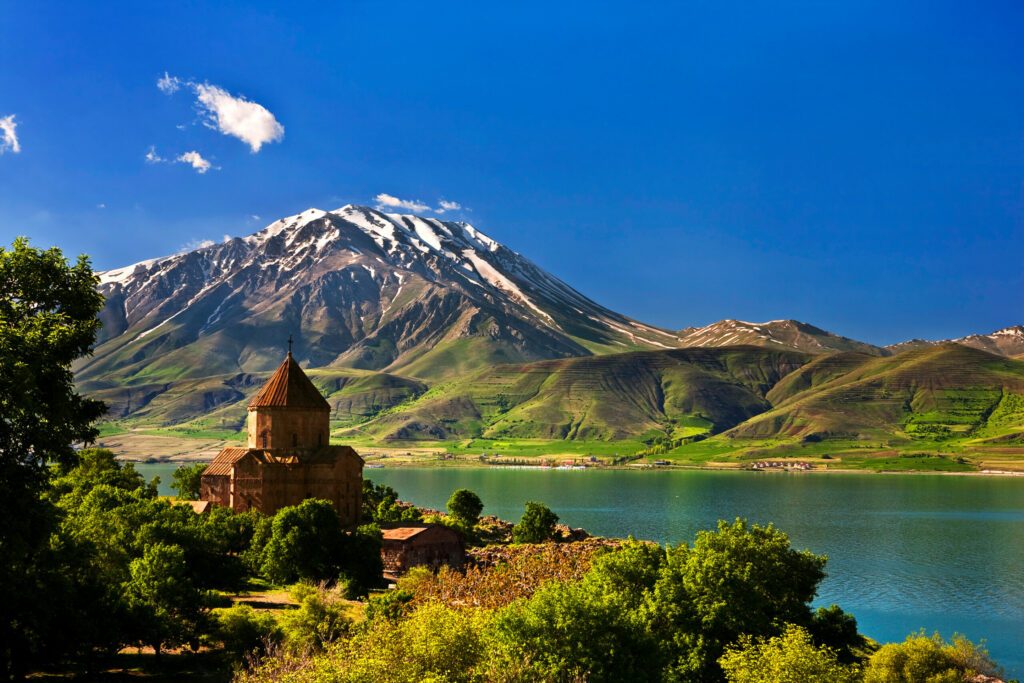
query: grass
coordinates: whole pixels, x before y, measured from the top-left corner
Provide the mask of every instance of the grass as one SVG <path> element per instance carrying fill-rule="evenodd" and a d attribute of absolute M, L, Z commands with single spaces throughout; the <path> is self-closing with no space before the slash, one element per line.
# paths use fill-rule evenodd
<path fill-rule="evenodd" d="M 155 436 L 166 436 L 191 439 L 216 440 L 241 441 L 245 440 L 246 436 L 244 432 L 226 429 L 207 428 L 207 429 L 182 426 L 159 428 L 141 428 L 133 431 L 140 434 Z"/>
<path fill-rule="evenodd" d="M 645 447 L 641 441 L 628 440 L 607 442 L 602 441 L 526 440 L 506 440 L 471 439 L 456 443 L 443 445 L 447 452 L 458 455 L 500 454 L 504 456 L 530 457 L 566 455 L 579 456 L 587 456 L 591 455 L 607 457 L 628 456 Z"/>
<path fill-rule="evenodd" d="M 925 472 L 963 472 L 974 471 L 978 468 L 962 457 L 956 458 L 938 454 L 908 454 L 895 457 L 842 457 L 840 466 L 845 469 L 861 469 L 875 471 Z"/>

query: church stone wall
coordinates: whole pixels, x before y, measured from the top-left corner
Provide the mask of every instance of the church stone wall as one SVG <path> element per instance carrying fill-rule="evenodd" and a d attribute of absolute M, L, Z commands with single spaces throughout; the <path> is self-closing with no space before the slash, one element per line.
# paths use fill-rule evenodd
<path fill-rule="evenodd" d="M 284 408 L 258 408 L 250 411 L 247 418 L 248 447 L 262 449 L 311 448 L 327 446 L 329 442 L 329 410 L 318 411 Z"/>
<path fill-rule="evenodd" d="M 200 492 L 200 500 L 210 501 L 217 505 L 224 506 L 230 506 L 230 480 L 228 475 L 208 475 L 201 477 Z"/>

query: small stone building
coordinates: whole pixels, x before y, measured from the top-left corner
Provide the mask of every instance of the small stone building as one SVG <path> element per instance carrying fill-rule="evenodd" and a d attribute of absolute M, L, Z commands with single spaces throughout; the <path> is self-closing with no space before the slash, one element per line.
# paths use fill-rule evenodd
<path fill-rule="evenodd" d="M 435 570 L 445 565 L 455 568 L 461 567 L 465 559 L 465 553 L 463 539 L 457 531 L 443 525 L 408 525 L 400 527 L 382 529 L 382 558 L 385 571 L 394 575 L 400 574 L 415 566 L 426 566 Z"/>
<path fill-rule="evenodd" d="M 254 509 L 270 515 L 283 507 L 295 505 L 309 498 L 325 499 L 331 502 L 345 526 L 355 525 L 360 521 L 363 461 L 351 447 L 329 445 L 329 405 L 289 352 L 285 360 L 248 405 L 246 448 L 225 448 L 204 471 L 201 480 L 200 499 L 238 511 Z"/>

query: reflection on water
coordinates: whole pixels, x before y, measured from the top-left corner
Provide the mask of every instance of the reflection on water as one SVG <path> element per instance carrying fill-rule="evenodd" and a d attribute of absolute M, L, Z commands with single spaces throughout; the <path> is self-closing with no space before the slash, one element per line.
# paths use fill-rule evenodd
<path fill-rule="evenodd" d="M 783 474 L 692 471 L 655 472 L 428 468 L 367 470 L 366 476 L 396 488 L 405 500 L 441 510 L 453 489 L 466 487 L 478 492 L 486 506 L 485 512 L 515 521 L 527 500 L 544 501 L 567 523 L 604 536 L 633 536 L 665 543 L 689 542 L 698 530 L 713 527 L 717 520 L 742 517 L 761 523 L 771 522 L 788 533 L 796 546 L 829 556 L 828 577 L 821 587 L 818 604 L 838 603 L 857 617 L 862 631 L 880 640 L 897 640 L 922 627 L 948 635 L 959 631 L 974 640 L 985 638 L 992 653 L 1016 677 L 1024 672 L 1024 479 L 989 477 Z M 138 467 L 147 477 L 160 474 L 165 489 L 174 466 L 146 465 Z"/>

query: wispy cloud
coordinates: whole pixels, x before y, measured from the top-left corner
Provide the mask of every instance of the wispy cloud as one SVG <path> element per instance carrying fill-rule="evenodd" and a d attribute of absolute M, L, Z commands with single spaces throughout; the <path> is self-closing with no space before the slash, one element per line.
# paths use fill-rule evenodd
<path fill-rule="evenodd" d="M 204 174 L 212 168 L 212 164 L 207 160 L 201 156 L 199 152 L 193 150 L 183 153 L 176 158 L 176 162 L 189 164 L 200 174 Z"/>
<path fill-rule="evenodd" d="M 98 209 L 105 209 L 107 208 L 105 203 L 100 203 L 96 205 L 97 210 Z"/>
<path fill-rule="evenodd" d="M 447 211 L 455 211 L 463 208 L 458 202 L 443 200 L 439 200 L 439 205 L 435 212 L 439 214 L 443 214 Z"/>
<path fill-rule="evenodd" d="M 376 209 L 381 210 L 398 208 L 416 212 L 428 212 L 433 210 L 428 205 L 419 200 L 404 200 L 389 194 L 381 193 L 374 198 L 377 204 Z"/>
<path fill-rule="evenodd" d="M 205 83 L 193 85 L 200 108 L 207 117 L 206 125 L 224 134 L 238 138 L 248 145 L 253 153 L 258 152 L 264 144 L 280 141 L 284 136 L 284 128 L 270 111 L 258 103 L 248 100 L 243 96 L 233 96 L 223 89 L 214 85 Z"/>
<path fill-rule="evenodd" d="M 210 239 L 195 238 L 188 241 L 179 248 L 178 253 L 184 253 L 214 246 L 219 243 L 214 240 Z M 221 243 L 225 243 L 230 242 L 233 238 L 227 234 L 222 234 Z"/>
<path fill-rule="evenodd" d="M 172 76 L 167 72 L 165 71 L 164 76 L 157 80 L 157 88 L 162 92 L 169 95 L 175 93 L 181 88 L 182 82 L 178 77 Z"/>
<path fill-rule="evenodd" d="M 441 199 L 438 203 L 438 207 L 434 208 L 420 200 L 411 200 L 401 199 L 395 196 L 385 193 L 380 193 L 374 197 L 377 209 L 383 211 L 390 209 L 402 209 L 418 213 L 435 213 L 439 215 L 443 214 L 448 211 L 461 210 L 465 208 L 457 202 Z"/>
<path fill-rule="evenodd" d="M 19 141 L 16 132 L 17 125 L 14 120 L 16 115 L 12 114 L 5 117 L 0 117 L 0 133 L 2 133 L 2 137 L 0 137 L 0 154 L 10 151 L 13 153 L 20 153 L 21 149 Z"/>
<path fill-rule="evenodd" d="M 144 158 L 147 163 L 154 164 L 166 161 L 155 152 L 155 146 L 150 146 Z"/>
<path fill-rule="evenodd" d="M 213 240 L 195 238 L 184 244 L 179 249 L 179 253 L 184 253 L 210 247 L 216 244 Z"/>

